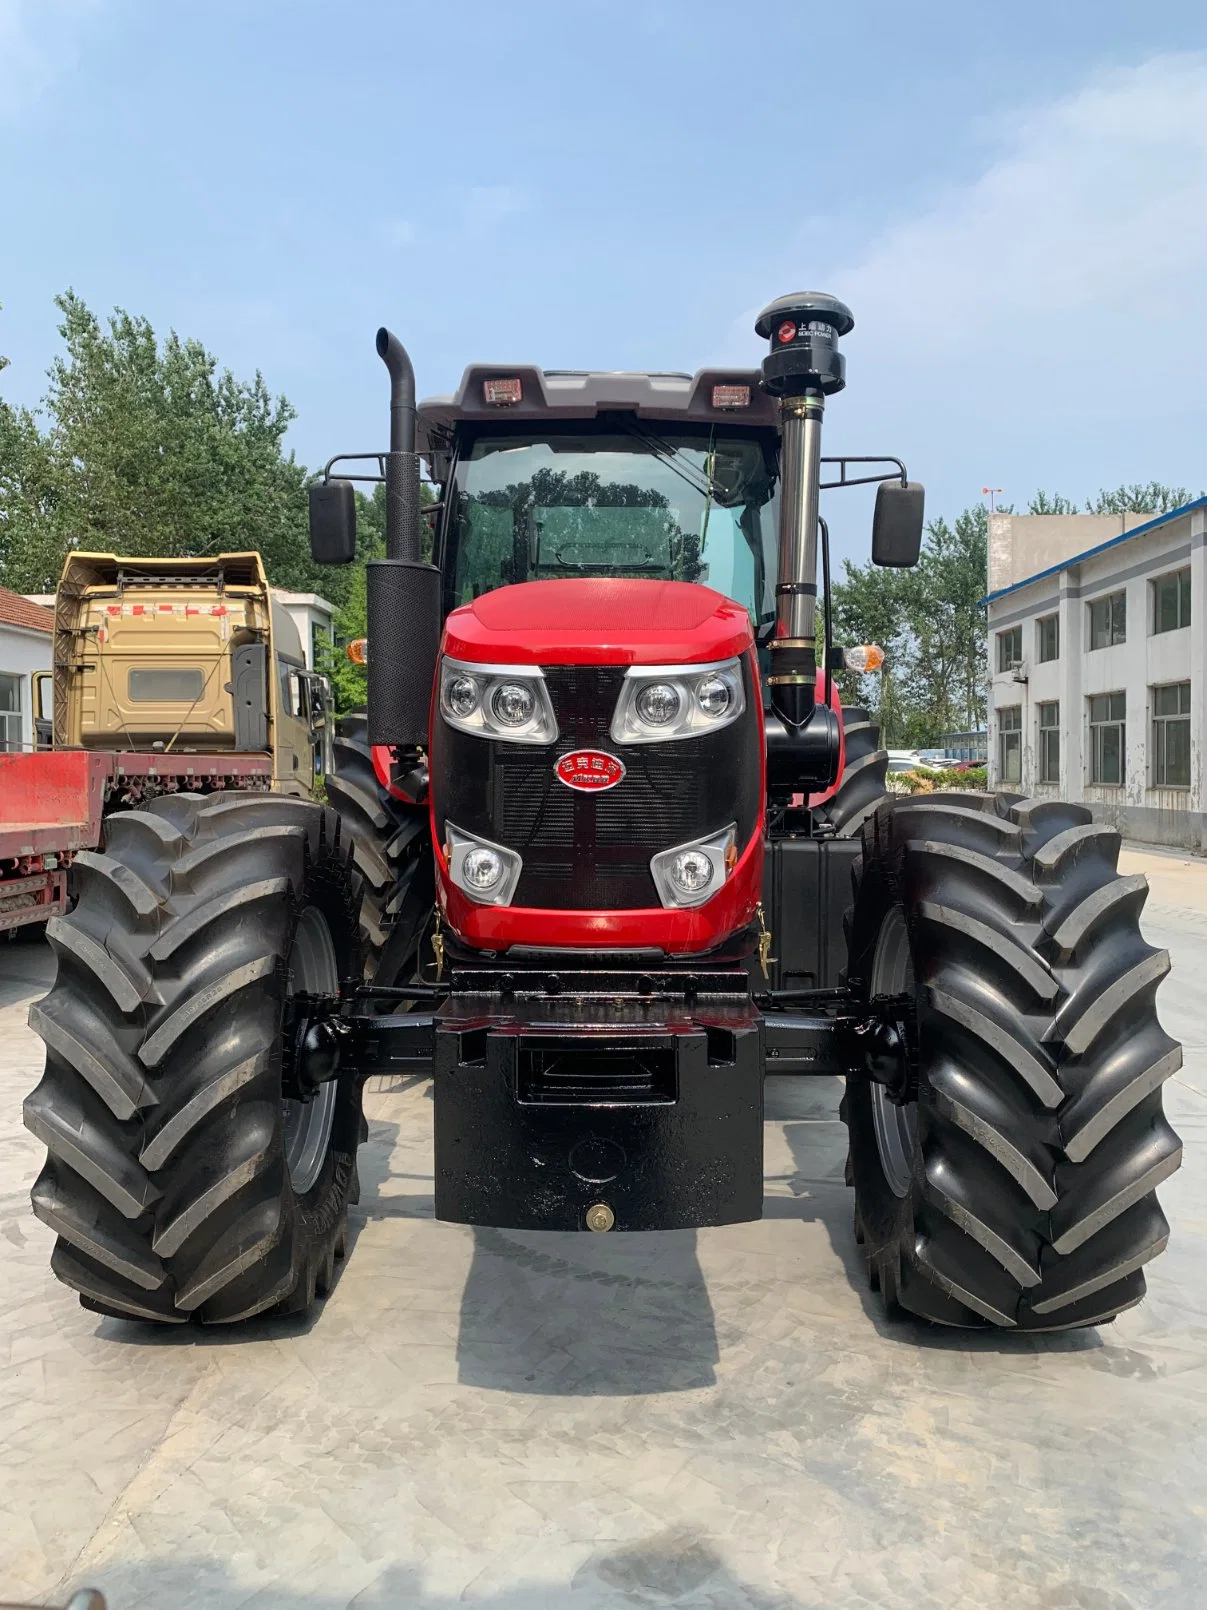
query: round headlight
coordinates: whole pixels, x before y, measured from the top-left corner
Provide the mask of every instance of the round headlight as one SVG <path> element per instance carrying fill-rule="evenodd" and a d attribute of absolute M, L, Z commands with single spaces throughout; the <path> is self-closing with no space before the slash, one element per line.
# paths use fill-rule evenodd
<path fill-rule="evenodd" d="M 504 873 L 504 861 L 494 849 L 478 845 L 467 852 L 462 863 L 462 872 L 466 885 L 479 891 L 489 891 L 499 883 Z"/>
<path fill-rule="evenodd" d="M 645 724 L 656 727 L 666 726 L 676 719 L 680 711 L 681 699 L 680 691 L 674 684 L 666 682 L 653 682 L 642 688 L 635 700 L 637 714 Z"/>
<path fill-rule="evenodd" d="M 698 849 L 688 849 L 675 856 L 670 866 L 669 875 L 672 882 L 683 895 L 695 895 L 708 887 L 714 876 L 713 862 L 707 854 Z"/>
<path fill-rule="evenodd" d="M 472 714 L 477 707 L 479 700 L 479 686 L 474 678 L 462 674 L 451 678 L 445 685 L 445 704 L 450 713 L 461 718 L 465 718 Z"/>
<path fill-rule="evenodd" d="M 727 678 L 714 674 L 703 679 L 696 687 L 696 701 L 701 711 L 709 717 L 716 718 L 723 716 L 732 706 L 734 697 L 732 686 Z"/>
<path fill-rule="evenodd" d="M 501 725 L 518 728 L 531 720 L 536 708 L 536 698 L 531 686 L 518 682 L 505 682 L 497 686 L 490 701 L 492 714 Z"/>

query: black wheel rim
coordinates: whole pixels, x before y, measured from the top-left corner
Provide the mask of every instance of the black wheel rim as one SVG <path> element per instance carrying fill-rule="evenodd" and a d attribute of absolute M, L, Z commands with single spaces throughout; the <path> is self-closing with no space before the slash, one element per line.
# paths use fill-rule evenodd
<path fill-rule="evenodd" d="M 309 1103 L 283 1098 L 283 1133 L 286 1161 L 292 1188 L 301 1197 L 313 1188 L 320 1175 L 330 1142 L 338 1094 L 338 1083 L 334 1080 L 322 1085 Z M 339 984 L 338 967 L 334 943 L 326 919 L 316 906 L 305 906 L 299 918 L 289 964 L 288 993 L 338 994 Z"/>
<path fill-rule="evenodd" d="M 908 1193 L 913 1176 L 918 1143 L 916 1102 L 900 1105 L 890 1100 L 883 1085 L 871 1084 L 873 1123 L 878 1153 L 886 1182 L 896 1197 L 902 1200 Z M 872 968 L 871 987 L 873 995 L 899 995 L 913 991 L 914 979 L 908 932 L 901 907 L 893 906 L 888 911 L 877 938 Z"/>

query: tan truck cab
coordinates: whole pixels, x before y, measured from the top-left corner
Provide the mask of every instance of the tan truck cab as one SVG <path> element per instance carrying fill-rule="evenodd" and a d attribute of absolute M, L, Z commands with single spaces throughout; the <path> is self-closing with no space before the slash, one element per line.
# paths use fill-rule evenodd
<path fill-rule="evenodd" d="M 83 552 L 69 555 L 57 593 L 53 683 L 53 739 L 55 748 L 180 755 L 271 754 L 274 788 L 307 797 L 325 774 L 331 738 L 331 703 L 327 678 L 307 669 L 298 630 L 269 587 L 260 555 L 254 551 L 196 558 L 130 558 Z"/>

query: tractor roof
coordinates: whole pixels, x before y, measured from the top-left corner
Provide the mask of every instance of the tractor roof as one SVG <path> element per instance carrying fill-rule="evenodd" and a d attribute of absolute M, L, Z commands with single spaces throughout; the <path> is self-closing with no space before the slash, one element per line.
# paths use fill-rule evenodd
<path fill-rule="evenodd" d="M 521 423 L 538 424 L 548 420 L 592 419 L 607 412 L 629 412 L 653 421 L 778 427 L 779 403 L 762 390 L 758 370 L 713 368 L 700 370 L 696 374 L 588 371 L 544 371 L 530 364 L 505 365 L 469 365 L 455 394 L 426 399 L 418 406 L 418 449 L 424 455 L 442 448 L 451 429 L 462 422 Z M 520 381 L 520 401 L 490 404 L 486 402 L 485 381 Z M 748 387 L 749 401 L 740 407 L 713 407 L 713 387 Z"/>

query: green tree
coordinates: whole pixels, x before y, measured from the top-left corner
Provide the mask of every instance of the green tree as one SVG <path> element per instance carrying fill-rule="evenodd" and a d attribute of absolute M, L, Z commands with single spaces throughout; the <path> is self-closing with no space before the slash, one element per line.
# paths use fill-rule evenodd
<path fill-rule="evenodd" d="M 1097 515 L 1135 513 L 1161 514 L 1182 506 L 1195 500 L 1194 494 L 1184 487 L 1175 487 L 1152 481 L 1146 485 L 1136 484 L 1120 487 L 1112 491 L 1100 490 L 1096 497 L 1086 501 L 1086 512 Z"/>
<path fill-rule="evenodd" d="M 1058 493 L 1051 494 L 1039 489 L 1029 502 L 1027 510 L 1028 515 L 1073 515 L 1079 512 L 1078 504 Z"/>
<path fill-rule="evenodd" d="M 0 554 L 5 585 L 24 591 L 52 590 L 69 547 L 93 548 L 137 555 L 191 555 L 256 548 L 275 586 L 325 592 L 342 605 L 350 585 L 345 575 L 322 575 L 308 557 L 305 470 L 284 447 L 284 435 L 295 414 L 285 397 L 273 397 L 259 371 L 249 383 L 222 369 L 201 343 L 171 333 L 160 343 L 148 321 L 117 309 L 104 326 L 73 291 L 56 298 L 65 352 L 51 365 L 48 390 L 38 415 L 6 408 L 0 423 Z"/>
<path fill-rule="evenodd" d="M 885 669 L 877 675 L 856 677 L 844 672 L 838 681 L 845 700 L 868 705 L 874 712 L 888 744 L 934 744 L 944 732 L 981 726 L 985 716 L 985 620 L 980 601 L 985 593 L 988 515 L 983 505 L 966 509 L 951 525 L 941 517 L 928 525 L 918 566 L 905 572 L 846 562 L 844 579 L 832 588 L 836 641 L 850 643 L 877 641 L 885 650 Z"/>

